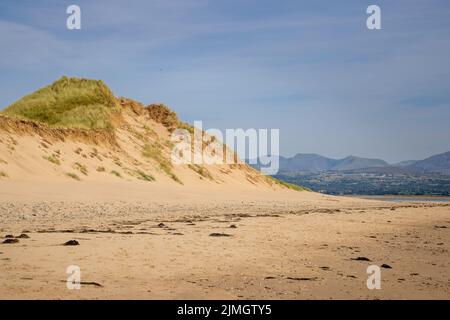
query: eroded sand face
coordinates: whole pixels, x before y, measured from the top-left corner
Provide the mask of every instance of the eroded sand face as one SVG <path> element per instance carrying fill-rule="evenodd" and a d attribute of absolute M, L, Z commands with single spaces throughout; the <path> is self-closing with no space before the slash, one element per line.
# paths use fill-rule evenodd
<path fill-rule="evenodd" d="M 450 238 L 450 206 L 446 204 L 399 204 L 324 196 L 319 194 L 295 191 L 272 193 L 222 191 L 209 195 L 207 189 L 175 194 L 165 190 L 142 190 L 134 185 L 103 186 L 103 193 L 97 192 L 98 201 L 89 195 L 100 186 L 85 185 L 65 186 L 72 193 L 56 192 L 62 188 L 56 184 L 41 188 L 21 188 L 20 183 L 11 183 L 8 188 L 2 185 L 3 196 L 0 200 L 0 235 L 27 233 L 31 237 L 14 244 L 0 244 L 0 299 L 86 299 L 90 298 L 123 299 L 319 299 L 359 299 L 450 298 L 450 260 L 448 251 Z M 367 290 L 367 266 L 387 264 L 393 269 L 382 269 L 381 290 Z M 66 288 L 66 269 L 70 264 L 81 267 L 81 281 L 85 282 L 78 291 Z M 64 241 L 73 240 L 80 242 L 79 246 L 63 246 Z M 372 261 L 351 260 L 358 257 L 366 257 Z M 230 236 L 209 236 L 214 233 Z"/>

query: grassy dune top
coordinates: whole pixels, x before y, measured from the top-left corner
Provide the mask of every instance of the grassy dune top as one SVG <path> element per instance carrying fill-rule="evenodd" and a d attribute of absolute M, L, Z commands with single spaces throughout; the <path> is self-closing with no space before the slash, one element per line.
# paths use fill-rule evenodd
<path fill-rule="evenodd" d="M 113 94 L 107 86 L 100 80 L 95 80 L 63 77 L 50 85 L 42 88 L 22 98 L 5 109 L 3 113 L 9 116 L 13 116 L 27 119 L 39 122 L 55 127 L 67 127 L 89 129 L 99 129 L 112 128 L 110 117 L 111 112 L 118 109 L 119 107 Z"/>

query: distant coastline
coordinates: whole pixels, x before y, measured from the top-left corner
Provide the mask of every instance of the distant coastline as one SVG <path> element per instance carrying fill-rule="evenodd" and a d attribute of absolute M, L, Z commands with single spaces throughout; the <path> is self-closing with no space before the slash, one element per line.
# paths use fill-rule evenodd
<path fill-rule="evenodd" d="M 364 199 L 375 200 L 379 200 L 391 202 L 450 202 L 450 196 L 418 195 L 345 195 L 345 197 L 357 198 Z"/>

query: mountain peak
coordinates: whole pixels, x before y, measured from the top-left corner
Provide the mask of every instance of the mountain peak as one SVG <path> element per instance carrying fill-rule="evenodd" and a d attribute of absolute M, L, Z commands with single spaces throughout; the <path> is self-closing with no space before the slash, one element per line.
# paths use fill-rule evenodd
<path fill-rule="evenodd" d="M 408 168 L 422 171 L 431 172 L 438 172 L 448 174 L 450 173 L 450 151 L 440 154 L 434 155 L 423 160 L 417 161 L 406 167 Z"/>
<path fill-rule="evenodd" d="M 307 154 L 302 154 L 300 153 L 291 158 L 280 158 L 280 169 L 284 171 L 319 171 L 342 170 L 358 169 L 372 167 L 383 167 L 389 165 L 385 161 L 378 159 L 371 159 L 359 157 L 351 155 L 342 159 L 334 159 L 325 157 L 321 155 L 311 153 Z"/>

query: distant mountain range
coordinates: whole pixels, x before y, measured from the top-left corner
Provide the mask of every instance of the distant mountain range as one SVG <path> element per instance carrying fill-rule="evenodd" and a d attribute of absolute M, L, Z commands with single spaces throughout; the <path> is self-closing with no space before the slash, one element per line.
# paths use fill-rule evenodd
<path fill-rule="evenodd" d="M 441 154 L 435 155 L 420 161 L 417 161 L 407 166 L 407 168 L 424 172 L 437 172 L 446 174 L 450 174 L 450 152 L 446 152 Z"/>
<path fill-rule="evenodd" d="M 316 154 L 298 154 L 290 158 L 280 157 L 280 170 L 285 171 L 330 171 L 349 170 L 373 167 L 382 167 L 390 165 L 383 160 L 377 159 L 359 158 L 361 157 L 351 156 L 341 159 L 335 159 L 329 158 Z"/>
<path fill-rule="evenodd" d="M 423 160 L 410 160 L 404 161 L 394 164 L 390 164 L 383 160 L 379 159 L 374 159 L 351 156 L 341 159 L 334 159 L 315 154 L 298 154 L 292 157 L 286 157 L 280 156 L 280 171 L 285 172 L 310 172 L 333 171 L 354 171 L 359 173 L 366 172 L 371 172 L 391 174 L 396 173 L 431 173 L 450 174 L 450 151 L 448 152 L 432 156 Z"/>

